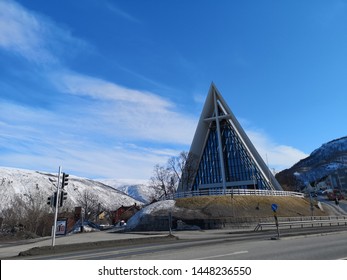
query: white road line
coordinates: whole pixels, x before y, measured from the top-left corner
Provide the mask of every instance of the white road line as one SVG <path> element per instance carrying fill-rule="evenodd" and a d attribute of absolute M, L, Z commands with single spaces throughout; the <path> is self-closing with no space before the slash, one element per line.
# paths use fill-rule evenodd
<path fill-rule="evenodd" d="M 201 258 L 197 258 L 196 260 L 212 259 L 215 258 L 228 256 L 242 254 L 248 253 L 248 251 L 240 251 L 231 253 L 228 254 L 218 255 L 205 257 Z"/>
<path fill-rule="evenodd" d="M 84 252 L 82 251 L 76 252 L 80 254 L 76 256 L 75 255 L 71 256 L 63 257 L 65 259 L 70 259 L 75 260 L 84 259 L 87 257 L 95 258 L 96 257 L 105 257 L 115 255 L 124 254 L 129 253 L 136 252 L 139 250 L 136 248 L 134 249 L 119 249 L 110 251 L 98 252 L 87 252 L 89 251 Z"/>

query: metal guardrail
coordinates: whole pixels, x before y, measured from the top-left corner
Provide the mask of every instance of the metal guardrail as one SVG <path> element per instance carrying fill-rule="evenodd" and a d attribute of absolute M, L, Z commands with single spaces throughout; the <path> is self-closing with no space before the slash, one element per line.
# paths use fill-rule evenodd
<path fill-rule="evenodd" d="M 289 220 L 292 218 L 288 218 L 288 220 L 283 220 L 278 222 L 278 227 L 284 228 L 288 228 L 290 229 L 295 227 L 296 228 L 300 227 L 302 228 L 310 226 L 312 227 L 317 226 L 323 227 L 324 226 L 343 226 L 343 225 L 347 226 L 347 216 L 332 216 L 326 217 L 322 216 L 324 217 L 311 217 L 311 219 L 307 218 L 305 219 L 301 218 L 300 220 L 293 218 L 296 220 Z M 254 230 L 255 231 L 262 230 L 264 226 L 265 227 L 270 228 L 276 228 L 276 224 L 275 221 L 273 222 L 262 222 L 258 223 Z"/>
<path fill-rule="evenodd" d="M 177 192 L 173 194 L 167 196 L 166 199 L 173 199 L 190 197 L 199 196 L 208 196 L 233 195 L 237 196 L 238 195 L 262 196 L 279 196 L 300 197 L 304 197 L 304 193 L 285 191 L 270 190 L 248 189 L 225 189 L 227 190 L 219 189 L 204 189 L 200 190 L 183 192 Z"/>

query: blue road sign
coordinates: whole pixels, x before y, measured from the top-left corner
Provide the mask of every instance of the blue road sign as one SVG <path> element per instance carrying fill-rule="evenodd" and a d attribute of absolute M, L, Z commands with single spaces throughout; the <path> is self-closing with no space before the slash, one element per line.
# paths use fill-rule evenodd
<path fill-rule="evenodd" d="M 275 213 L 278 208 L 278 205 L 277 204 L 273 204 L 272 203 L 271 208 Z"/>

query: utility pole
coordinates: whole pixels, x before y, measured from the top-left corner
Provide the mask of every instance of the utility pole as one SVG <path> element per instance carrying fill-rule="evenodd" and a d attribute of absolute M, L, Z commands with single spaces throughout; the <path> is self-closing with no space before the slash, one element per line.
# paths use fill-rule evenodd
<path fill-rule="evenodd" d="M 60 179 L 62 167 L 60 165 L 59 167 L 58 176 L 57 189 L 56 194 L 57 192 L 56 203 L 55 210 L 54 223 L 52 233 L 52 247 L 56 246 L 55 245 L 56 228 L 57 224 L 58 211 L 59 207 L 60 191 Z"/>
<path fill-rule="evenodd" d="M 171 210 L 168 214 L 168 218 L 169 228 L 169 234 L 171 237 L 172 233 L 172 214 Z"/>

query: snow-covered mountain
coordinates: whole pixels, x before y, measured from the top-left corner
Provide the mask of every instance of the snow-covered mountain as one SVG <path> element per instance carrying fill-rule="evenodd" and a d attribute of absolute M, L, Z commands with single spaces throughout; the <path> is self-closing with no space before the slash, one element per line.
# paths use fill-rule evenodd
<path fill-rule="evenodd" d="M 131 197 L 146 204 L 147 204 L 153 201 L 153 199 L 157 198 L 158 194 L 156 190 L 150 186 L 149 186 L 147 182 L 141 181 L 136 182 L 136 181 L 131 182 L 122 180 L 112 179 L 107 179 L 103 180 L 99 180 L 99 181 L 116 189 L 127 194 Z"/>
<path fill-rule="evenodd" d="M 310 156 L 300 161 L 290 168 L 276 174 L 276 177 L 280 184 L 286 189 L 294 189 L 298 187 L 302 187 L 310 183 L 318 182 L 324 180 L 329 177 L 329 176 L 338 172 L 343 173 L 347 172 L 347 136 L 337 139 L 336 139 L 324 144 L 319 148 L 313 151 Z"/>
<path fill-rule="evenodd" d="M 31 199 L 47 202 L 47 198 L 53 194 L 56 189 L 57 181 L 57 174 L 52 174 L 35 171 L 10 168 L 0 167 L 0 211 L 11 206 L 12 201 L 17 197 L 19 197 L 24 201 Z M 71 207 L 80 206 L 78 202 L 83 194 L 87 192 L 96 197 L 104 207 L 110 210 L 115 210 L 122 205 L 144 204 L 141 201 L 133 198 L 121 191 L 120 191 L 101 182 L 69 175 L 69 184 L 65 187 L 65 191 L 68 193 L 68 197 L 66 201 L 66 205 L 70 205 Z"/>

